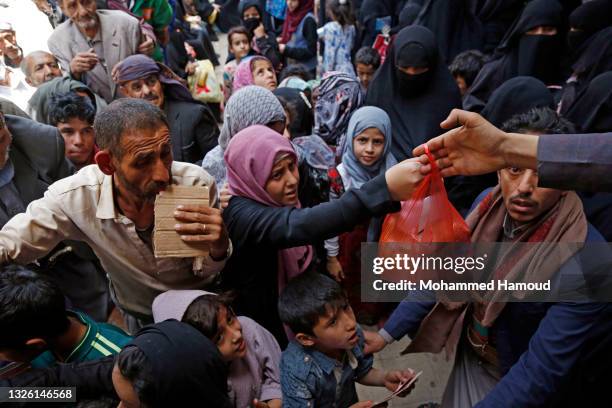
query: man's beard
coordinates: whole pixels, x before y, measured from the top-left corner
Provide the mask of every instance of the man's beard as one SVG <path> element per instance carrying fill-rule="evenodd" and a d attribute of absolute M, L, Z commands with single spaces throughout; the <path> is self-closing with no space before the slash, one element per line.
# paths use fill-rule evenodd
<path fill-rule="evenodd" d="M 88 17 L 82 18 L 78 20 L 75 20 L 75 24 L 82 30 L 90 30 L 95 28 L 98 26 L 98 22 L 96 17 L 94 16 L 90 16 Z"/>
<path fill-rule="evenodd" d="M 164 183 L 152 182 L 148 183 L 145 187 L 145 191 L 141 191 L 138 187 L 128 182 L 127 180 L 121 171 L 117 170 L 115 173 L 121 185 L 132 194 L 145 202 L 145 203 L 152 204 L 154 203 L 159 190 L 167 188 L 169 183 Z M 169 176 L 169 180 L 172 180 L 171 169 L 168 169 Z"/>

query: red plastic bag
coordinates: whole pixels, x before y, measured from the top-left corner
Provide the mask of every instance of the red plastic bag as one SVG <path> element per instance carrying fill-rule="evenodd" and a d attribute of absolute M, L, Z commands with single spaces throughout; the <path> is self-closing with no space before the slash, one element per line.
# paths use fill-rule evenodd
<path fill-rule="evenodd" d="M 469 242 L 471 232 L 462 217 L 453 206 L 448 199 L 443 180 L 431 154 L 428 150 L 426 152 L 432 164 L 432 171 L 425 178 L 409 200 L 401 203 L 401 210 L 396 213 L 388 214 L 384 221 L 379 242 L 384 243 L 398 242 L 403 243 L 430 243 Z"/>

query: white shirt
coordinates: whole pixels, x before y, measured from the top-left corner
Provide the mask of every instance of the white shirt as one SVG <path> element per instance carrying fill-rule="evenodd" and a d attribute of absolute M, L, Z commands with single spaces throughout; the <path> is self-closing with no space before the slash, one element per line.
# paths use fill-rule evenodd
<path fill-rule="evenodd" d="M 25 213 L 19 214 L 11 219 L 0 232 L 0 263 L 5 263 L 12 260 L 23 264 L 31 262 L 47 254 L 61 241 L 68 239 L 87 242 L 93 250 L 108 274 L 120 306 L 126 311 L 151 317 L 151 306 L 154 298 L 160 293 L 170 289 L 201 289 L 211 282 L 224 266 L 225 261 L 216 262 L 209 256 L 203 259 L 203 274 L 194 273 L 194 258 L 155 258 L 152 249 L 139 238 L 134 223 L 119 212 L 114 203 L 112 176 L 104 175 L 96 164 L 83 168 L 77 173 L 51 185 L 41 199 L 31 202 Z M 211 206 L 219 207 L 214 180 L 201 167 L 187 163 L 173 162 L 172 167 L 173 184 L 208 186 Z"/>

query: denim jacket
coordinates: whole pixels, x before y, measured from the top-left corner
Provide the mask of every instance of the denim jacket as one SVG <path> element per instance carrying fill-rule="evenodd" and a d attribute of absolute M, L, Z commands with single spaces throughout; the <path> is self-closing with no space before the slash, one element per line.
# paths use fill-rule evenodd
<path fill-rule="evenodd" d="M 357 345 L 345 354 L 342 362 L 333 359 L 314 349 L 304 347 L 294 340 L 290 343 L 282 355 L 281 364 L 281 383 L 284 408 L 319 407 L 348 407 L 358 401 L 355 386 L 355 381 L 361 379 L 372 369 L 373 361 L 373 355 L 363 355 L 364 339 L 361 329 L 357 328 L 359 340 Z M 337 374 L 340 379 L 338 383 L 336 379 Z"/>

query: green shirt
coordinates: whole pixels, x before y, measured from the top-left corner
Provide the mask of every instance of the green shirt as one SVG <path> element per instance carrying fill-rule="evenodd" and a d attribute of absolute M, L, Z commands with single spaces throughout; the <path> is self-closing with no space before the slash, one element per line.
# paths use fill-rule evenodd
<path fill-rule="evenodd" d="M 65 363 L 79 362 L 95 360 L 111 355 L 118 354 L 124 346 L 131 342 L 131 337 L 118 327 L 109 324 L 96 322 L 84 313 L 76 312 L 68 312 L 69 316 L 74 317 L 87 326 L 86 334 L 64 362 Z M 59 363 L 51 351 L 46 351 L 34 359 L 31 363 L 32 368 L 39 368 L 50 367 Z"/>
<path fill-rule="evenodd" d="M 155 32 L 161 31 L 171 23 L 173 16 L 173 11 L 167 0 L 136 0 L 131 10 L 132 13 L 143 18 L 144 21 L 152 26 Z M 160 46 L 157 45 L 152 56 L 153 59 L 157 61 L 163 61 L 163 54 Z"/>

